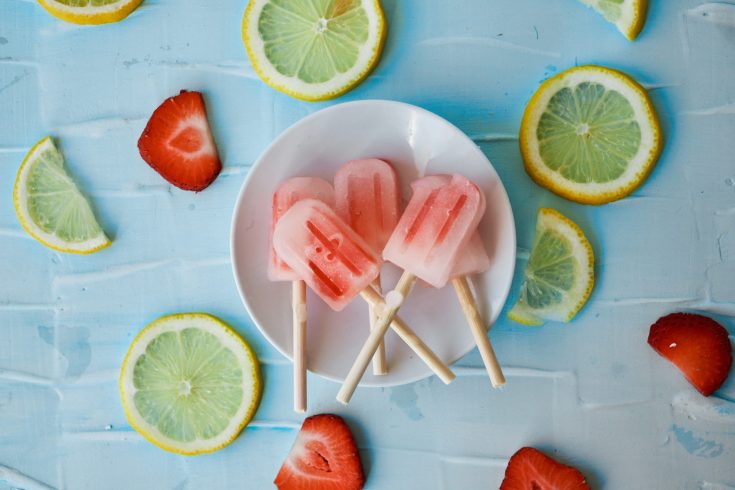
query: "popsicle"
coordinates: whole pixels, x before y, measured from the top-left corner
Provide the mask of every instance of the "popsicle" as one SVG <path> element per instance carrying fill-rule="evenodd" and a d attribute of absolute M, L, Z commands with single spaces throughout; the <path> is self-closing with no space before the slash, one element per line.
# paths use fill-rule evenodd
<path fill-rule="evenodd" d="M 328 205 L 316 200 L 303 200 L 294 204 L 277 222 L 273 235 L 273 245 L 279 257 L 318 295 L 331 307 L 338 311 L 345 307 L 357 294 L 361 295 L 368 303 L 382 311 L 386 309 L 387 305 L 381 295 L 370 286 L 379 273 L 380 261 L 378 256 Z M 447 384 L 454 379 L 454 374 L 415 334 L 399 317 L 395 316 L 388 324 L 430 368 Z"/>
<path fill-rule="evenodd" d="M 305 412 L 307 403 L 306 384 L 306 286 L 286 263 L 282 261 L 273 248 L 272 237 L 275 226 L 282 215 L 297 201 L 308 198 L 320 200 L 330 206 L 334 206 L 334 191 L 331 184 L 324 179 L 309 177 L 294 177 L 283 182 L 274 192 L 272 202 L 272 219 L 270 231 L 270 242 L 268 269 L 268 278 L 273 281 L 292 281 L 293 361 L 294 395 L 294 411 L 299 412 Z"/>
<path fill-rule="evenodd" d="M 382 252 L 399 219 L 400 193 L 396 172 L 390 164 L 382 160 L 373 158 L 349 161 L 340 167 L 334 178 L 335 198 L 335 209 L 340 217 L 378 254 Z M 377 375 L 387 374 L 384 345 L 382 341 L 373 359 L 373 373 Z M 374 327 L 378 314 L 370 306 L 370 329 Z M 381 293 L 381 283 L 378 275 L 372 286 Z"/>
<path fill-rule="evenodd" d="M 452 271 L 451 280 L 474 338 L 492 385 L 497 388 L 505 383 L 505 379 L 487 334 L 487 330 L 477 307 L 476 301 L 471 291 L 467 277 L 487 271 L 491 264 L 484 245 L 478 231 L 475 231 L 467 245 L 460 255 Z M 432 175 L 417 180 L 412 183 L 413 192 L 428 191 L 440 187 L 450 181 L 450 175 Z"/>
<path fill-rule="evenodd" d="M 431 189 L 421 187 L 414 193 L 389 240 L 383 252 L 383 258 L 401 267 L 404 271 L 395 288 L 386 295 L 386 307 L 381 310 L 375 325 L 348 374 L 337 396 L 339 402 L 348 403 L 367 366 L 375 352 L 391 320 L 411 290 L 418 277 L 435 287 L 441 288 L 447 283 L 460 251 L 464 249 L 477 227 L 485 208 L 484 195 L 473 182 L 456 173 L 447 184 Z"/>

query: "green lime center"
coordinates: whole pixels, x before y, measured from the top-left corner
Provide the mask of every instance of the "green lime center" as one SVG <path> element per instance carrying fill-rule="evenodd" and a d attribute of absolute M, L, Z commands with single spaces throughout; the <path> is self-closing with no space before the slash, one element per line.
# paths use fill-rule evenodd
<path fill-rule="evenodd" d="M 50 147 L 37 155 L 30 168 L 26 183 L 27 201 L 28 212 L 34 223 L 46 233 L 52 234 L 69 243 L 78 243 L 99 236 L 102 232 L 86 199 L 81 193 L 74 182 L 66 172 L 64 168 L 62 155 L 57 149 Z"/>
<path fill-rule="evenodd" d="M 133 372 L 133 382 L 136 389 L 133 402 L 144 419 L 168 438 L 182 442 L 191 442 L 197 439 L 210 439 L 223 432 L 243 402 L 243 372 L 234 353 L 222 344 L 216 336 L 198 328 L 185 328 L 178 332 L 164 332 L 149 343 L 144 353 L 137 359 Z"/>
<path fill-rule="evenodd" d="M 258 21 L 259 34 L 263 40 L 266 57 L 276 70 L 284 76 L 295 77 L 307 83 L 322 83 L 330 80 L 339 74 L 346 72 L 356 64 L 361 47 L 368 39 L 369 20 L 360 0 L 272 0 L 264 6 Z"/>
<path fill-rule="evenodd" d="M 525 280 L 521 289 L 521 297 L 532 309 L 540 309 L 561 303 L 565 293 L 573 288 L 575 281 L 575 271 L 576 263 L 572 254 L 572 246 L 566 237 L 552 230 L 545 230 L 535 238 L 525 273 Z"/>
<path fill-rule="evenodd" d="M 539 121 L 537 133 L 541 158 L 547 167 L 575 183 L 604 183 L 613 181 L 623 175 L 633 157 L 637 154 L 641 143 L 641 130 L 630 102 L 617 91 L 607 89 L 600 83 L 584 82 L 572 87 L 565 87 L 552 96 Z"/>

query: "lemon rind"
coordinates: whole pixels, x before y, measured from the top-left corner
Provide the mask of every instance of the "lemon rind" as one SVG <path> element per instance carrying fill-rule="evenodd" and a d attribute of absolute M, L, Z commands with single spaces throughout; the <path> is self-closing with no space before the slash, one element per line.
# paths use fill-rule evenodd
<path fill-rule="evenodd" d="M 22 204 L 25 200 L 22 185 L 26 180 L 27 174 L 30 170 L 30 165 L 36 153 L 49 145 L 56 150 L 50 136 L 46 136 L 36 143 L 25 156 L 17 173 L 13 188 L 13 202 L 17 217 L 21 225 L 28 234 L 37 241 L 47 247 L 60 252 L 84 255 L 90 254 L 110 246 L 112 242 L 103 232 L 96 237 L 70 246 L 70 243 L 60 239 L 54 235 L 46 232 L 37 226 L 27 211 L 27 207 Z"/>
<path fill-rule="evenodd" d="M 372 0 L 373 11 L 376 18 L 377 37 L 374 46 L 363 48 L 372 50 L 370 58 L 364 63 L 364 67 L 345 83 L 333 89 L 310 92 L 305 90 L 295 90 L 286 85 L 286 82 L 280 82 L 274 79 L 280 77 L 304 83 L 294 77 L 285 77 L 274 70 L 275 75 L 269 75 L 266 67 L 271 65 L 263 53 L 255 48 L 249 34 L 252 27 L 257 33 L 257 15 L 268 0 L 251 0 L 245 10 L 242 22 L 242 37 L 250 62 L 258 76 L 269 86 L 279 91 L 297 99 L 309 102 L 315 102 L 329 100 L 340 96 L 351 90 L 365 80 L 377 65 L 381 57 L 387 34 L 385 15 L 380 0 Z M 363 7 L 370 5 L 370 0 L 363 0 Z M 360 64 L 359 59 L 355 66 Z M 320 86 L 330 82 L 324 82 Z"/>
<path fill-rule="evenodd" d="M 63 4 L 55 0 L 38 0 L 39 3 L 51 14 L 55 17 L 67 22 L 85 25 L 96 25 L 117 22 L 127 17 L 131 13 L 141 4 L 143 0 L 120 0 L 116 3 L 98 7 L 72 7 Z"/>
<path fill-rule="evenodd" d="M 123 360 L 118 381 L 118 386 L 125 415 L 131 426 L 148 441 L 160 448 L 173 453 L 189 456 L 211 453 L 220 450 L 233 442 L 253 418 L 259 406 L 263 389 L 259 362 L 254 352 L 248 343 L 230 326 L 218 318 L 210 314 L 201 312 L 192 312 L 166 315 L 155 320 L 149 324 L 138 333 L 132 342 Z M 222 432 L 230 431 L 230 435 L 220 442 L 213 444 L 196 446 L 192 449 L 187 449 L 159 433 L 146 422 L 139 413 L 132 399 L 134 393 L 129 393 L 127 379 L 132 385 L 132 369 L 135 364 L 130 362 L 138 357 L 146 348 L 139 342 L 154 329 L 169 322 L 178 322 L 183 320 L 205 320 L 217 325 L 225 335 L 237 345 L 242 347 L 252 372 L 253 395 L 249 404 L 243 411 L 242 420 L 235 426 L 229 427 Z M 134 357 L 135 347 L 140 347 L 138 355 Z M 217 335 L 218 339 L 222 340 L 221 336 Z"/>
<path fill-rule="evenodd" d="M 617 70 L 596 65 L 585 65 L 571 68 L 543 82 L 534 94 L 525 109 L 520 128 L 520 149 L 526 171 L 536 183 L 562 197 L 579 203 L 596 205 L 605 204 L 625 197 L 641 186 L 653 170 L 663 148 L 663 140 L 658 115 L 648 95 L 643 87 L 627 75 Z M 546 166 L 539 154 L 536 128 L 550 98 L 572 78 L 584 80 L 580 75 L 597 75 L 595 81 L 600 83 L 614 81 L 621 87 L 626 87 L 629 95 L 635 95 L 635 101 L 626 96 L 636 114 L 638 123 L 648 122 L 647 126 L 641 126 L 642 136 L 640 156 L 636 155 L 633 160 L 640 159 L 640 164 L 632 167 L 618 179 L 604 184 L 580 184 L 568 180 Z"/>

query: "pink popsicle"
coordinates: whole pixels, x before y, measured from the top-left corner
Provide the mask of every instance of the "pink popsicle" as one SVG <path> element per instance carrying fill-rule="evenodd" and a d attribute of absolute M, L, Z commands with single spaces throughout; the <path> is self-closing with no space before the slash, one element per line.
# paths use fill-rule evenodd
<path fill-rule="evenodd" d="M 345 223 L 336 214 L 330 207 L 320 201 L 308 199 L 297 202 L 278 220 L 273 235 L 273 244 L 276 252 L 296 274 L 332 308 L 337 311 L 343 309 L 352 299 L 369 286 L 379 273 L 380 262 L 377 256 L 367 244 Z"/>
<path fill-rule="evenodd" d="M 475 231 L 466 246 L 459 255 L 450 276 L 452 278 L 477 274 L 487 271 L 490 267 L 490 261 L 479 233 Z M 451 180 L 451 176 L 444 174 L 436 174 L 423 177 L 413 182 L 411 186 L 414 192 L 429 192 L 442 186 L 448 184 Z"/>
<path fill-rule="evenodd" d="M 335 208 L 340 217 L 368 243 L 377 254 L 381 253 L 399 219 L 400 193 L 396 172 L 390 164 L 382 160 L 372 158 L 350 161 L 340 167 L 335 176 L 334 181 L 336 203 Z M 373 372 L 377 375 L 387 374 L 387 369 L 384 343 L 381 343 L 373 359 Z M 373 328 L 377 319 L 377 312 L 370 306 L 370 328 Z M 381 293 L 379 276 L 373 285 Z"/>
<path fill-rule="evenodd" d="M 269 253 L 268 276 L 271 281 L 292 281 L 299 280 L 298 276 L 278 257 L 272 245 L 272 238 L 274 227 L 282 215 L 296 202 L 303 199 L 317 199 L 333 207 L 335 201 L 333 186 L 324 179 L 309 177 L 294 177 L 283 182 L 274 192 L 272 202 L 272 219 L 270 231 L 270 241 L 271 245 Z"/>
<path fill-rule="evenodd" d="M 478 231 L 475 231 L 468 243 L 459 255 L 451 274 L 451 281 L 459 300 L 492 384 L 495 387 L 501 386 L 505 383 L 505 379 L 487 334 L 487 330 L 478 309 L 466 276 L 477 274 L 487 271 L 490 267 L 490 260 Z M 412 185 L 414 192 L 429 192 L 446 184 L 450 181 L 450 177 L 446 175 L 431 175 L 415 181 Z"/>
<path fill-rule="evenodd" d="M 335 208 L 339 216 L 357 232 L 372 248 L 376 253 L 380 254 L 396 226 L 400 213 L 399 208 L 400 194 L 397 176 L 394 169 L 384 160 L 374 159 L 353 160 L 341 166 L 334 177 L 335 199 Z"/>
<path fill-rule="evenodd" d="M 460 251 L 466 247 L 477 227 L 485 209 L 485 200 L 484 195 L 475 184 L 461 175 L 454 174 L 449 183 L 432 189 L 428 186 L 418 186 L 383 252 L 384 258 L 437 288 L 443 287 L 450 278 Z"/>

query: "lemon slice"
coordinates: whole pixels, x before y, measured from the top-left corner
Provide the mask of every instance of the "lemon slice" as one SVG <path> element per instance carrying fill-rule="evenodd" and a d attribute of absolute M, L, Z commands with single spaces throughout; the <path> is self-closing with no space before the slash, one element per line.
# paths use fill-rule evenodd
<path fill-rule="evenodd" d="M 258 361 L 252 350 L 236 332 L 217 318 L 204 313 L 189 313 L 165 316 L 148 325 L 134 339 L 123 362 L 120 375 L 119 387 L 123 405 L 128 421 L 147 440 L 166 450 L 180 454 L 193 455 L 216 451 L 232 442 L 252 418 L 260 401 L 261 383 Z"/>
<path fill-rule="evenodd" d="M 78 24 L 102 24 L 116 22 L 121 20 L 126 17 L 140 5 L 143 0 L 38 0 L 41 5 L 50 13 L 54 16 L 65 21 Z"/>
<path fill-rule="evenodd" d="M 58 151 L 50 137 L 46 137 L 33 146 L 22 162 L 14 184 L 13 199 L 16 212 L 22 226 L 34 238 L 46 246 L 62 252 L 88 254 L 110 245 L 111 242 L 103 232 L 95 218 L 89 203 L 65 169 L 62 154 Z"/>
<path fill-rule="evenodd" d="M 520 129 L 520 147 L 527 172 L 538 184 L 567 199 L 586 204 L 602 204 L 622 198 L 640 186 L 652 170 L 662 148 L 662 137 L 656 112 L 645 90 L 640 85 L 623 73 L 599 66 L 582 66 L 569 69 L 544 82 L 532 97 L 525 110 Z"/>
<path fill-rule="evenodd" d="M 579 227 L 569 219 L 557 211 L 549 208 L 543 208 L 539 210 L 534 240 L 524 275 L 519 298 L 517 302 L 508 314 L 509 319 L 528 325 L 541 325 L 546 320 L 569 322 L 587 301 L 594 284 L 594 255 L 591 245 Z"/>
<path fill-rule="evenodd" d="M 384 15 L 379 0 L 250 0 L 243 19 L 243 39 L 252 65 L 261 78 L 274 88 L 299 99 L 310 101 L 325 100 L 339 96 L 352 88 L 364 79 L 378 62 L 385 38 L 386 26 Z"/>
<path fill-rule="evenodd" d="M 648 6 L 648 0 L 579 0 L 584 4 L 592 8 L 601 14 L 631 41 L 635 39 L 641 31 L 644 25 Z"/>

